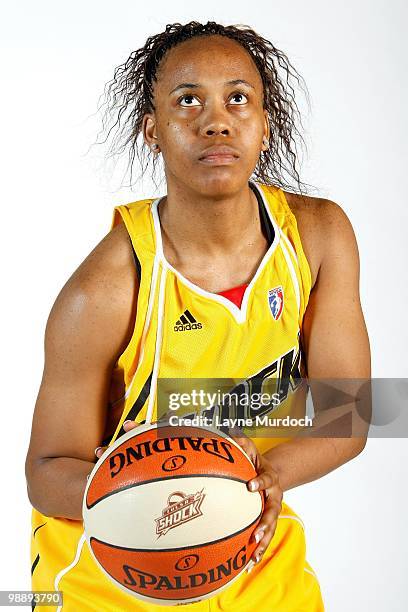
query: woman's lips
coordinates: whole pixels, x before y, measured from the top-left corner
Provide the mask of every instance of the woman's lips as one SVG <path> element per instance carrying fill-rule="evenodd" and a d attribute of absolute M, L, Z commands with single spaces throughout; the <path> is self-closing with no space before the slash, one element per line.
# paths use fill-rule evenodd
<path fill-rule="evenodd" d="M 225 144 L 216 143 L 208 147 L 202 151 L 202 155 L 199 157 L 199 161 L 207 165 L 229 165 L 235 163 L 239 158 L 238 150 L 237 152 L 233 147 Z"/>
<path fill-rule="evenodd" d="M 209 165 L 227 165 L 235 162 L 239 159 L 238 156 L 234 155 L 230 153 L 212 153 L 198 159 L 200 162 Z"/>

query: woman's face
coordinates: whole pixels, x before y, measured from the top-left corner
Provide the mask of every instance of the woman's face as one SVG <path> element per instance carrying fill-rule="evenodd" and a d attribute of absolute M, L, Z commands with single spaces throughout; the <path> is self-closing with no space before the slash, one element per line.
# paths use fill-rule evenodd
<path fill-rule="evenodd" d="M 263 108 L 263 84 L 259 73 L 250 55 L 236 42 L 227 38 L 215 35 L 208 37 L 200 37 L 181 43 L 169 51 L 160 64 L 154 89 L 155 112 L 144 116 L 144 137 L 147 144 L 158 143 L 164 159 L 166 177 L 168 186 L 184 186 L 205 196 L 221 196 L 235 193 L 246 184 L 256 165 L 263 146 L 262 139 L 264 135 L 268 136 L 267 115 Z"/>

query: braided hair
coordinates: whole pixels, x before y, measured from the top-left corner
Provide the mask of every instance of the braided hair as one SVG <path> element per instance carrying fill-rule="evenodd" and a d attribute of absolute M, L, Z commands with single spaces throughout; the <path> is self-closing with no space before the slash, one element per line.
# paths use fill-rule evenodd
<path fill-rule="evenodd" d="M 152 178 L 156 171 L 157 156 L 153 156 L 141 137 L 143 116 L 155 110 L 153 89 L 160 63 L 167 52 L 178 44 L 196 37 L 218 35 L 233 39 L 248 51 L 256 66 L 263 82 L 263 106 L 267 112 L 270 125 L 269 148 L 261 152 L 253 174 L 255 180 L 280 187 L 286 190 L 307 193 L 307 184 L 302 182 L 298 171 L 297 138 L 306 149 L 305 141 L 296 123 L 303 127 L 292 81 L 296 81 L 309 103 L 306 84 L 284 53 L 248 26 L 240 25 L 223 25 L 210 21 L 205 24 L 193 21 L 183 24 L 178 23 L 168 24 L 164 31 L 149 37 L 144 46 L 132 52 L 126 61 L 115 69 L 113 79 L 104 85 L 104 103 L 98 109 L 105 108 L 102 118 L 102 132 L 106 132 L 105 143 L 113 130 L 117 128 L 107 155 L 120 155 L 129 145 L 130 185 L 132 181 L 134 159 L 136 154 L 143 174 L 151 160 L 153 168 Z"/>

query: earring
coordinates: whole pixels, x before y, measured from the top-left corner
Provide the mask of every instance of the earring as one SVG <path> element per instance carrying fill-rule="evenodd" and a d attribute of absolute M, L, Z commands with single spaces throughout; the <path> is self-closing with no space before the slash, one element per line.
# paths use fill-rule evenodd
<path fill-rule="evenodd" d="M 153 143 L 150 148 L 155 152 L 159 152 L 157 150 L 159 149 L 159 145 L 157 143 Z"/>
<path fill-rule="evenodd" d="M 267 150 L 268 149 L 270 145 L 268 138 L 265 136 L 263 136 L 263 138 L 262 142 L 264 146 L 264 148 L 265 146 Z"/>

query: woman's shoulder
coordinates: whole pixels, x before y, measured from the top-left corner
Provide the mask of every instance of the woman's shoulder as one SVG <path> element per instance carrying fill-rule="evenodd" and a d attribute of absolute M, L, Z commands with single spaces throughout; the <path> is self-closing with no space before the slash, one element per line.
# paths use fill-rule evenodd
<path fill-rule="evenodd" d="M 319 222 L 341 213 L 345 214 L 341 206 L 332 200 L 320 197 L 303 195 L 286 191 L 283 191 L 291 211 L 296 215 L 294 216 L 301 215 L 316 220 Z"/>
<path fill-rule="evenodd" d="M 49 332 L 61 334 L 61 330 L 73 329 L 85 336 L 88 330 L 92 331 L 93 336 L 103 338 L 112 346 L 117 346 L 118 351 L 126 345 L 133 328 L 138 286 L 136 270 L 131 245 L 127 231 L 122 223 L 112 229 L 95 247 L 82 262 L 67 281 L 58 295 L 51 310 L 47 325 Z"/>
<path fill-rule="evenodd" d="M 129 283 L 134 283 L 135 269 L 131 243 L 128 232 L 124 224 L 120 223 L 109 231 L 82 262 L 68 281 L 72 285 L 78 285 L 94 294 L 110 292 L 112 300 L 117 294 L 128 293 Z M 125 288 L 121 289 L 124 282 Z"/>
<path fill-rule="evenodd" d="M 308 260 L 312 276 L 312 288 L 315 283 L 329 242 L 332 248 L 344 248 L 345 244 L 344 238 L 349 236 L 353 231 L 349 220 L 341 205 L 331 200 L 319 197 L 302 195 L 284 191 L 287 203 L 296 220 L 300 237 L 305 254 Z"/>

